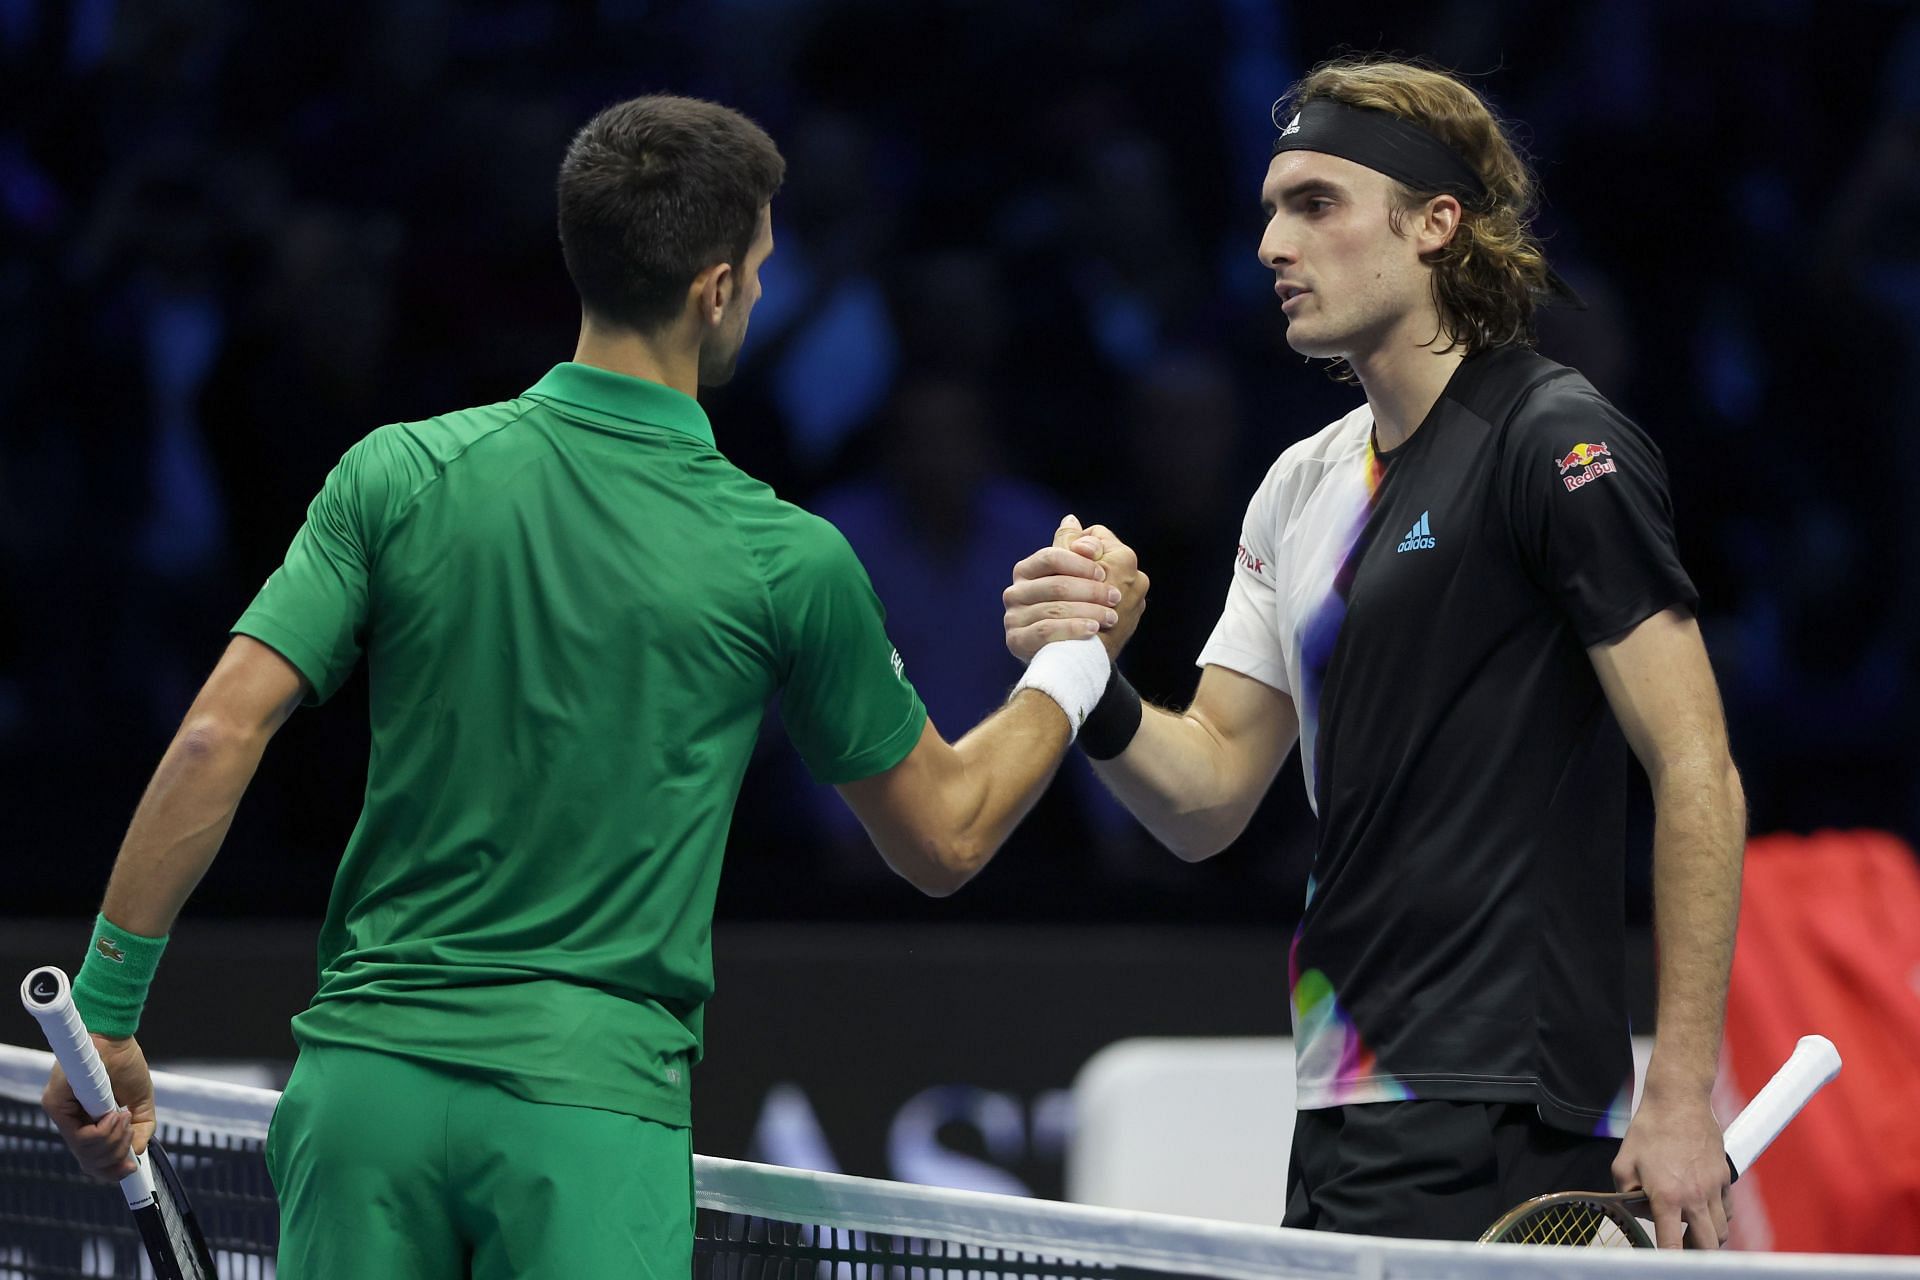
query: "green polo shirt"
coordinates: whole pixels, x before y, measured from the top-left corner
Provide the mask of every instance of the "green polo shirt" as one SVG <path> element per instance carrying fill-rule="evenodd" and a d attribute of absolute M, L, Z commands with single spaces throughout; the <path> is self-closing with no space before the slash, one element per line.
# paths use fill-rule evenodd
<path fill-rule="evenodd" d="M 319 946 L 320 989 L 293 1024 L 297 1042 L 371 1048 L 488 1076 L 529 1100 L 604 1108 L 680 1126 L 689 1122 L 689 1067 L 700 1057 L 702 1008 L 711 993 L 710 924 L 730 814 L 768 702 L 778 693 L 788 734 L 815 777 L 834 784 L 884 772 L 915 746 L 927 716 L 883 630 L 883 611 L 857 558 L 834 526 L 778 498 L 722 457 L 698 402 L 660 385 L 566 362 L 517 400 L 379 429 L 351 448 L 328 477 L 286 559 L 233 628 L 281 652 L 326 700 L 366 654 L 373 742 L 364 806 L 337 873 Z"/>

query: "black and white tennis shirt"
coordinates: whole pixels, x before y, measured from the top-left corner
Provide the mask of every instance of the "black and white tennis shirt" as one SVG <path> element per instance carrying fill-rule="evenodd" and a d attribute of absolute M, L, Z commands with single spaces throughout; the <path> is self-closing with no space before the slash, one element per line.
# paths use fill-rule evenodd
<path fill-rule="evenodd" d="M 1250 503 L 1225 611 L 1198 660 L 1256 678 L 1293 698 L 1318 840 L 1305 911 L 1291 949 L 1290 980 L 1301 1108 L 1413 1098 L 1534 1102 L 1555 1126 L 1609 1136 L 1625 1131 L 1632 1072 L 1623 992 L 1625 807 L 1630 756 L 1585 651 L 1668 607 L 1694 608 L 1697 594 L 1677 557 L 1664 463 L 1654 444 L 1577 373 L 1519 346 L 1465 359 L 1416 433 L 1389 454 L 1375 451 L 1371 410 L 1364 405 L 1283 453 Z"/>

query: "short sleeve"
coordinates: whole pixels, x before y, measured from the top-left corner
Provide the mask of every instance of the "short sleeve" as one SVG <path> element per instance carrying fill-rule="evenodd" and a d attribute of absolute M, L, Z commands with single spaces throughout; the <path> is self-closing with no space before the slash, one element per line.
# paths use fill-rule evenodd
<path fill-rule="evenodd" d="M 1276 554 L 1279 530 L 1273 514 L 1277 467 L 1248 505 L 1223 612 L 1197 659 L 1197 666 L 1222 665 L 1292 696 L 1279 624 L 1280 567 Z"/>
<path fill-rule="evenodd" d="M 231 632 L 248 635 L 276 650 L 299 670 L 313 688 L 309 701 L 317 704 L 331 697 L 352 671 L 362 653 L 369 606 L 372 551 L 378 532 L 369 528 L 368 512 L 380 510 L 386 485 L 371 436 L 350 449 L 330 473 L 279 568 L 269 577 Z"/>
<path fill-rule="evenodd" d="M 821 782 L 839 784 L 883 773 L 903 760 L 918 742 L 928 715 L 884 629 L 884 611 L 866 572 L 844 537 L 827 522 L 810 519 L 809 534 L 787 549 L 788 560 L 771 584 L 784 648 L 785 670 L 780 712 L 787 734 L 812 775 Z"/>
<path fill-rule="evenodd" d="M 1544 387 L 1510 430 L 1502 460 L 1511 527 L 1526 571 L 1563 611 L 1584 646 L 1599 643 L 1670 607 L 1696 608 L 1698 595 L 1678 556 L 1666 469 L 1658 447 L 1635 425 L 1590 387 L 1579 383 Z"/>

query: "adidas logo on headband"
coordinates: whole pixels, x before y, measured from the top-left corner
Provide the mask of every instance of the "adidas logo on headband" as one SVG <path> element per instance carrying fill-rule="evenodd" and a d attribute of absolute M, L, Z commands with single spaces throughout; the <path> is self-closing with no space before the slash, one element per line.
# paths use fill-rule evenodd
<path fill-rule="evenodd" d="M 1284 138 L 1298 132 L 1300 128 L 1301 117 L 1299 112 L 1296 112 L 1290 123 L 1281 131 L 1279 137 Z"/>

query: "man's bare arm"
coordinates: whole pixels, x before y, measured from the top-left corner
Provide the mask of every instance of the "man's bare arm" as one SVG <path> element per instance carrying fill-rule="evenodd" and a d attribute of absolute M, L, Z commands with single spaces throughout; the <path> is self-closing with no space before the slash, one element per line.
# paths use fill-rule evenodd
<path fill-rule="evenodd" d="M 1220 666 L 1206 667 L 1192 705 L 1180 713 L 1147 706 L 1135 737 L 1118 757 L 1095 763 L 1095 770 L 1142 824 L 1178 856 L 1191 862 L 1211 857 L 1232 842 L 1244 829 L 1298 737 L 1298 718 L 1291 698 L 1261 682 Z"/>
<path fill-rule="evenodd" d="M 1048 695 L 1027 687 L 956 743 L 949 745 L 929 722 L 909 757 L 885 773 L 838 788 L 890 866 L 924 892 L 940 897 L 954 892 L 985 865 L 1045 790 L 1070 741 L 1068 717 Z M 1097 525 L 1098 535 L 1088 535 L 1073 516 L 1065 517 L 1050 553 L 1098 578 L 1102 615 L 1111 615 L 1119 627 L 1101 635 L 1104 618 L 1049 613 L 1045 636 L 1036 636 L 1021 658 L 1029 662 L 1049 641 L 1082 642 L 1097 635 L 1110 654 L 1116 652 L 1139 619 L 1150 583 L 1134 552 Z M 1076 538 L 1084 541 L 1087 557 L 1065 549 Z"/>
<path fill-rule="evenodd" d="M 1028 688 L 954 744 L 947 743 L 929 720 L 919 742 L 902 762 L 884 773 L 839 786 L 838 790 L 890 867 L 931 896 L 947 896 L 962 886 L 986 864 L 1045 791 L 1069 742 L 1067 715 L 1043 693 Z"/>
<path fill-rule="evenodd" d="M 1613 1170 L 1623 1186 L 1642 1186 L 1653 1200 L 1657 1233 L 1662 1246 L 1678 1247 L 1684 1219 L 1688 1245 L 1711 1248 L 1726 1238 L 1724 1194 L 1728 1179 L 1720 1137 L 1708 1103 L 1717 1070 L 1737 916 L 1747 816 L 1741 784 L 1730 757 L 1722 706 L 1697 624 L 1689 615 L 1671 609 L 1588 651 L 1610 706 L 1650 779 L 1655 809 L 1654 876 L 1658 1011 L 1655 1044 L 1642 1101 Z"/>
<path fill-rule="evenodd" d="M 244 635 L 233 640 L 194 701 L 142 797 L 114 865 L 102 912 L 110 922 L 135 935 L 166 936 L 183 904 L 214 859 L 270 738 L 298 705 L 308 688 L 296 669 L 272 649 Z M 114 1180 L 132 1171 L 132 1152 L 144 1151 L 156 1122 L 150 1074 L 135 1038 L 94 1036 L 117 1101 L 123 1108 L 96 1122 L 87 1116 L 58 1067 L 53 1070 L 41 1103 L 84 1169 L 97 1179 Z"/>
<path fill-rule="evenodd" d="M 152 937 L 167 935 L 178 912 L 215 857 L 270 739 L 304 697 L 307 686 L 297 670 L 273 649 L 247 636 L 235 637 L 193 703 L 156 770 L 136 810 L 113 869 L 102 910 L 109 920 L 132 933 Z"/>
<path fill-rule="evenodd" d="M 1298 737 L 1298 717 L 1291 697 L 1249 677 L 1219 666 L 1206 667 L 1193 703 L 1181 713 L 1143 705 L 1141 723 L 1128 747 L 1113 759 L 1095 762 L 1096 771 L 1139 821 L 1178 856 L 1193 862 L 1216 854 L 1242 832 Z M 1070 515 L 1053 544 L 1016 563 L 1012 583 L 1003 594 L 1005 642 L 1017 658 L 1028 661 L 1042 644 L 1086 624 L 1102 626 L 1101 637 L 1116 658 L 1138 624 L 1140 609 L 1110 590 L 1106 567 L 1109 556 L 1127 549 L 1110 530 L 1100 524 L 1083 531 Z"/>

